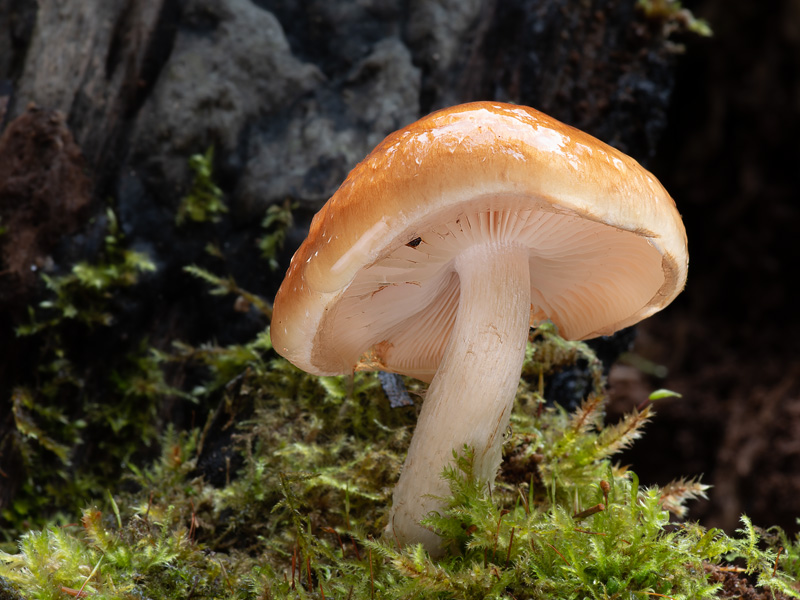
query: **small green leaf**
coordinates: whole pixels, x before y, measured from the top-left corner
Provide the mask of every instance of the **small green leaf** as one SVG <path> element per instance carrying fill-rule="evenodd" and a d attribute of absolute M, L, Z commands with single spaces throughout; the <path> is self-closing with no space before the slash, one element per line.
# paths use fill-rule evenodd
<path fill-rule="evenodd" d="M 659 389 L 652 392 L 648 397 L 650 401 L 654 401 L 673 397 L 680 398 L 682 397 L 682 394 L 666 389 Z"/>

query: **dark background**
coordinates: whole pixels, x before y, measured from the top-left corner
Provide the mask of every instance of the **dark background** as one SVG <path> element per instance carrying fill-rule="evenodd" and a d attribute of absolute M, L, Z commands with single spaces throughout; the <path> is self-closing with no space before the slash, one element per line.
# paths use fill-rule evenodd
<path fill-rule="evenodd" d="M 692 4 L 693 11 L 713 24 L 714 38 L 688 44 L 688 52 L 680 60 L 667 126 L 651 166 L 676 199 L 686 223 L 690 249 L 690 277 L 685 291 L 669 309 L 640 328 L 639 351 L 670 369 L 666 384 L 684 394 L 683 400 L 657 405 L 657 421 L 629 458 L 636 468 L 663 483 L 674 476 L 700 474 L 712 485 L 711 502 L 699 505 L 693 514 L 708 524 L 733 529 L 743 511 L 765 526 L 774 522 L 795 530 L 800 498 L 800 383 L 797 298 L 800 180 L 796 139 L 799 123 L 800 2 L 730 3 L 713 1 Z"/>

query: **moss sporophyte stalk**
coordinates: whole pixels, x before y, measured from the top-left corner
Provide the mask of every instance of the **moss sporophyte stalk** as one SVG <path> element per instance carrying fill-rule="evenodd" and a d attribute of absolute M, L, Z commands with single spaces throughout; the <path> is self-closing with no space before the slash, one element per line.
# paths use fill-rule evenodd
<path fill-rule="evenodd" d="M 0 576 L 6 581 L 8 597 L 56 599 L 83 594 L 92 598 L 512 598 L 715 598 L 719 585 L 708 581 L 709 570 L 733 557 L 763 585 L 797 598 L 794 585 L 800 549 L 780 533 L 763 535 L 745 518 L 739 536 L 671 519 L 669 510 L 679 514 L 691 498 L 704 495 L 705 485 L 687 480 L 662 488 L 640 486 L 636 474 L 611 462 L 615 453 L 634 442 L 653 415 L 650 406 L 627 415 L 614 425 L 604 425 L 601 367 L 585 344 L 562 341 L 551 326 L 537 329 L 529 344 L 510 432 L 504 442 L 505 466 L 491 491 L 473 474 L 473 452 L 465 446 L 443 474 L 450 489 L 440 511 L 424 520 L 443 538 L 448 553 L 434 561 L 420 545 L 400 548 L 393 539 L 381 536 L 391 488 L 408 444 L 415 408 L 391 409 L 375 374 L 322 378 L 305 374 L 274 354 L 266 336 L 246 346 L 214 349 L 217 358 L 240 356 L 238 385 L 225 388 L 220 411 L 233 416 L 243 402 L 253 407 L 249 418 L 236 425 L 231 444 L 240 465 L 216 487 L 197 471 L 213 426 L 180 432 L 169 429 L 161 436 L 162 457 L 150 466 L 129 468 L 123 486 L 98 496 L 64 525 L 48 525 L 20 536 L 17 551 L 0 554 Z M 540 378 L 580 358 L 588 361 L 596 383 L 587 400 L 572 413 L 546 404 L 538 392 Z M 413 396 L 423 391 L 409 381 Z"/>

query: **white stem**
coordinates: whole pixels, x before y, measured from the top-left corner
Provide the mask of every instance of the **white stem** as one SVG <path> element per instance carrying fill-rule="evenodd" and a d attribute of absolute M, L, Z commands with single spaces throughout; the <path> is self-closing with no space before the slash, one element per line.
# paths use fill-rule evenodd
<path fill-rule="evenodd" d="M 428 390 L 400 478 L 394 491 L 392 508 L 387 529 L 388 535 L 403 544 L 420 542 L 434 555 L 441 553 L 441 539 L 433 532 L 419 525 L 419 521 L 430 512 L 442 508 L 436 497 L 449 494 L 448 484 L 441 477 L 444 467 L 452 463 L 454 449 L 460 452 L 465 443 L 473 448 L 475 455 L 474 471 L 477 478 L 491 484 L 494 480 L 501 461 L 502 441 L 509 421 L 524 358 L 530 320 L 530 279 L 527 250 L 517 245 L 490 242 L 467 249 L 456 258 L 455 267 L 460 279 L 460 295 L 458 311 L 451 337 L 438 370 Z"/>

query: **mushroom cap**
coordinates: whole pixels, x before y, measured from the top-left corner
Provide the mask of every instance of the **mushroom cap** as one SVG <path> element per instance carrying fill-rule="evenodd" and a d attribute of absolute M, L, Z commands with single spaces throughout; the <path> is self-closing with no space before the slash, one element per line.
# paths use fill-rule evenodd
<path fill-rule="evenodd" d="M 358 369 L 380 369 L 431 380 L 447 344 L 459 301 L 459 281 L 452 264 L 461 249 L 476 243 L 522 244 L 528 247 L 531 278 L 531 325 L 550 319 L 566 339 L 584 339 L 610 333 L 644 319 L 670 303 L 685 285 L 688 263 L 686 232 L 674 202 L 656 178 L 631 158 L 587 134 L 528 107 L 492 102 L 475 102 L 437 111 L 390 135 L 350 172 L 343 184 L 312 220 L 308 237 L 295 254 L 274 303 L 271 331 L 274 348 L 298 367 L 319 375 L 343 374 Z"/>

